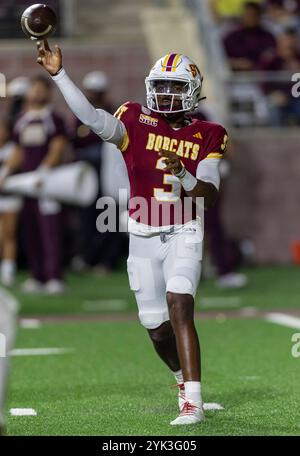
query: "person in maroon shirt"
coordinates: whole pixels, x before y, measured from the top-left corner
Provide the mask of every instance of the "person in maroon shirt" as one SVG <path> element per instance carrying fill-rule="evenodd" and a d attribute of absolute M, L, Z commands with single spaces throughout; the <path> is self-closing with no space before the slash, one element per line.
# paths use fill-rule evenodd
<path fill-rule="evenodd" d="M 272 58 L 262 63 L 262 70 L 275 72 L 286 71 L 289 75 L 285 81 L 268 82 L 264 84 L 263 88 L 268 98 L 270 107 L 271 121 L 274 126 L 287 125 L 295 124 L 300 125 L 300 103 L 299 98 L 293 97 L 292 90 L 293 83 L 291 79 L 293 74 L 300 72 L 300 54 L 296 30 L 288 30 L 278 38 L 277 49 Z"/>
<path fill-rule="evenodd" d="M 240 26 L 235 30 L 230 32 L 224 39 L 224 45 L 227 55 L 230 60 L 230 64 L 233 70 L 238 71 L 249 71 L 257 69 L 261 58 L 276 47 L 276 41 L 272 34 L 263 27 L 261 23 L 261 18 L 262 10 L 260 5 L 254 2 L 247 2 L 245 5 L 243 17 L 242 17 Z"/>
<path fill-rule="evenodd" d="M 60 116 L 53 112 L 50 104 L 51 100 L 51 86 L 48 80 L 41 76 L 36 76 L 31 82 L 26 98 L 26 108 L 17 121 L 14 130 L 14 141 L 17 146 L 13 155 L 7 165 L 9 174 L 15 170 L 19 170 L 24 173 L 39 170 L 41 178 L 41 185 L 50 168 L 57 166 L 60 162 L 67 143 L 64 123 Z M 60 205 L 54 201 L 46 199 L 29 199 L 25 200 L 23 216 L 26 241 L 26 246 L 32 278 L 27 280 L 23 286 L 23 292 L 34 292 L 45 291 L 51 294 L 61 293 L 64 289 L 62 278 L 62 214 Z"/>

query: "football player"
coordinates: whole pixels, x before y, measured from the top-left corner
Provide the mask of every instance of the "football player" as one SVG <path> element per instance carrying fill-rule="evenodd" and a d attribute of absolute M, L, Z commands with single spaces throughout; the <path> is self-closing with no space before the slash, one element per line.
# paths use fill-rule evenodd
<path fill-rule="evenodd" d="M 127 167 L 131 190 L 129 209 L 130 248 L 128 262 L 129 285 L 135 294 L 141 323 L 147 329 L 157 353 L 174 374 L 178 385 L 179 415 L 171 424 L 176 425 L 194 424 L 204 420 L 201 386 L 200 347 L 194 323 L 194 300 L 200 276 L 203 244 L 202 229 L 197 216 L 196 205 L 180 204 L 196 198 L 204 198 L 206 207 L 212 205 L 216 199 L 220 182 L 219 163 L 226 148 L 227 138 L 226 130 L 218 124 L 196 120 L 191 121 L 186 118 L 185 113 L 192 111 L 197 107 L 201 98 L 202 77 L 197 66 L 185 55 L 171 53 L 158 60 L 146 79 L 147 107 L 129 102 L 121 106 L 114 116 L 100 109 L 95 109 L 71 80 L 62 64 L 62 53 L 58 45 L 52 52 L 47 41 L 38 42 L 38 61 L 51 75 L 74 114 L 104 140 L 115 144 L 123 154 Z M 148 202 L 147 211 L 138 211 L 136 201 L 142 198 Z M 178 217 L 182 208 L 184 213 Z"/>

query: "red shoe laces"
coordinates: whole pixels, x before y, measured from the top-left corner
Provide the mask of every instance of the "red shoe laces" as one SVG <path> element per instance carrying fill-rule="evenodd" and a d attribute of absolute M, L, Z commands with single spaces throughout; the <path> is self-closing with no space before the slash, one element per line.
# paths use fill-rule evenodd
<path fill-rule="evenodd" d="M 190 404 L 188 401 L 186 401 L 183 406 L 180 413 L 180 416 L 191 415 L 193 415 L 198 407 L 195 405 Z"/>
<path fill-rule="evenodd" d="M 180 384 L 175 384 L 171 386 L 174 388 L 178 387 L 181 391 L 185 389 L 184 384 L 185 383 L 178 383 Z"/>

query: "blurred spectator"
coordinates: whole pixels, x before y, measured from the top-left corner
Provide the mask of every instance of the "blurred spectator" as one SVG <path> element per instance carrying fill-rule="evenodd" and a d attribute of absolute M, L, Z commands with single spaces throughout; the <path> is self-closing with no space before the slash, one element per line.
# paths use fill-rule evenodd
<path fill-rule="evenodd" d="M 104 145 L 99 136 L 94 133 L 86 126 L 81 124 L 79 120 L 74 118 L 73 135 L 73 144 L 75 151 L 75 156 L 77 160 L 83 160 L 89 162 L 96 170 L 99 177 L 99 187 L 98 194 L 94 202 L 88 207 L 79 209 L 80 226 L 79 227 L 79 254 L 73 258 L 72 263 L 73 269 L 78 270 L 88 267 L 93 267 L 96 272 L 101 275 L 109 273 L 116 268 L 122 251 L 122 239 L 120 233 L 98 233 L 96 226 L 96 222 L 99 212 L 96 208 L 96 202 L 103 194 L 103 188 L 100 180 L 102 172 L 103 162 L 103 153 Z M 104 109 L 108 112 L 113 112 L 113 108 L 108 100 L 108 79 L 105 73 L 101 71 L 94 71 L 86 75 L 82 82 L 85 94 L 91 103 L 98 109 Z"/>
<path fill-rule="evenodd" d="M 300 0 L 268 0 L 266 3 L 266 13 L 265 24 L 269 31 L 275 35 L 279 35 L 286 31 L 287 29 L 292 28 L 298 29 L 299 33 L 300 25 L 300 20 L 299 16 L 300 10 Z"/>
<path fill-rule="evenodd" d="M 49 169 L 59 164 L 67 144 L 64 123 L 60 117 L 51 110 L 51 82 L 42 76 L 38 76 L 32 79 L 26 98 L 26 108 L 18 120 L 14 130 L 14 140 L 18 146 L 15 153 L 10 162 L 10 168 L 18 167 L 23 172 L 39 171 L 41 185 Z M 26 240 L 26 245 L 30 268 L 33 278 L 26 281 L 23 286 L 23 292 L 37 292 L 44 291 L 50 294 L 60 293 L 64 291 L 64 285 L 62 279 L 62 214 L 61 207 L 57 202 L 46 199 L 29 199 L 25 199 L 23 218 Z"/>
<path fill-rule="evenodd" d="M 0 218 L 1 240 L 1 260 L 0 279 L 2 284 L 6 286 L 10 286 L 14 283 L 16 271 L 17 239 L 17 227 L 18 215 L 22 205 L 22 201 L 21 198 L 1 194 L 0 199 Z M 0 175 L 5 172 L 6 162 L 8 161 L 15 149 L 15 146 L 10 137 L 10 130 L 7 122 L 2 120 L 0 124 Z"/>
<path fill-rule="evenodd" d="M 286 82 L 271 82 L 264 84 L 264 89 L 269 101 L 271 113 L 271 121 L 274 126 L 295 124 L 300 125 L 300 105 L 299 98 L 294 98 L 292 95 L 292 85 L 291 78 L 290 76 Z M 266 71 L 287 71 L 291 75 L 294 73 L 300 72 L 300 54 L 296 31 L 290 30 L 278 37 L 276 54 L 262 65 L 262 69 Z"/>
<path fill-rule="evenodd" d="M 72 127 L 73 135 L 73 143 L 76 153 L 76 158 L 79 160 L 83 159 L 90 162 L 95 167 L 97 171 L 100 171 L 101 163 L 101 156 L 100 152 L 101 144 L 101 140 L 99 136 L 92 132 L 89 128 L 79 122 L 78 118 L 74 118 Z M 85 91 L 85 94 L 89 101 L 97 108 L 107 110 L 108 112 L 112 112 L 113 108 L 107 99 L 108 81 L 106 74 L 100 71 L 96 71 L 88 74 L 83 79 L 82 84 Z"/>
<path fill-rule="evenodd" d="M 222 209 L 222 199 L 223 191 L 221 186 L 218 200 L 214 206 L 205 211 L 205 236 L 208 241 L 209 250 L 211 255 L 212 261 L 217 270 L 217 275 L 216 286 L 219 288 L 242 288 L 247 284 L 248 280 L 246 274 L 235 272 L 241 262 L 241 255 L 237 243 L 227 237 L 225 228 L 221 217 Z M 220 162 L 220 173 L 223 181 L 230 175 L 230 159 L 228 159 L 229 148 L 224 159 Z M 207 118 L 203 111 L 198 110 L 187 115 L 188 118 L 195 118 L 206 121 Z"/>
<path fill-rule="evenodd" d="M 257 69 L 261 59 L 276 47 L 276 41 L 272 34 L 263 27 L 261 22 L 262 10 L 261 6 L 254 2 L 247 2 L 244 7 L 243 15 L 241 19 L 240 24 L 237 29 L 229 33 L 224 40 L 224 44 L 226 52 L 229 58 L 232 69 L 236 71 L 249 71 Z"/>
<path fill-rule="evenodd" d="M 13 129 L 17 118 L 22 110 L 24 106 L 24 102 L 26 94 L 29 88 L 29 79 L 26 77 L 17 77 L 9 82 L 7 89 L 7 95 L 10 99 L 11 102 L 8 115 L 9 123 L 10 128 Z"/>
<path fill-rule="evenodd" d="M 239 18 L 243 13 L 245 4 L 248 3 L 248 0 L 211 0 L 211 5 L 214 15 L 217 20 L 226 20 L 235 18 Z M 263 0 L 256 0 L 256 3 L 261 4 L 263 3 Z"/>
<path fill-rule="evenodd" d="M 266 7 L 267 8 L 271 8 L 269 7 L 276 6 L 282 8 L 283 8 L 287 11 L 295 15 L 300 13 L 300 0 L 265 0 L 264 3 Z"/>

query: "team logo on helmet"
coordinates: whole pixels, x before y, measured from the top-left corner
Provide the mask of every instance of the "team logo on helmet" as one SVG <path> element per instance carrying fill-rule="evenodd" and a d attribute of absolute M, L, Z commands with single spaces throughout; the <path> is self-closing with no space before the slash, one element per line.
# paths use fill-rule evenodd
<path fill-rule="evenodd" d="M 168 54 L 161 63 L 163 73 L 164 72 L 175 72 L 178 66 L 181 62 L 181 55 L 179 54 L 171 53 L 173 54 Z"/>
<path fill-rule="evenodd" d="M 153 111 L 161 113 L 174 113 L 194 110 L 199 104 L 201 97 L 202 82 L 203 78 L 197 65 L 186 56 L 178 53 L 171 53 L 163 57 L 157 61 L 145 80 L 147 93 L 147 107 Z"/>

